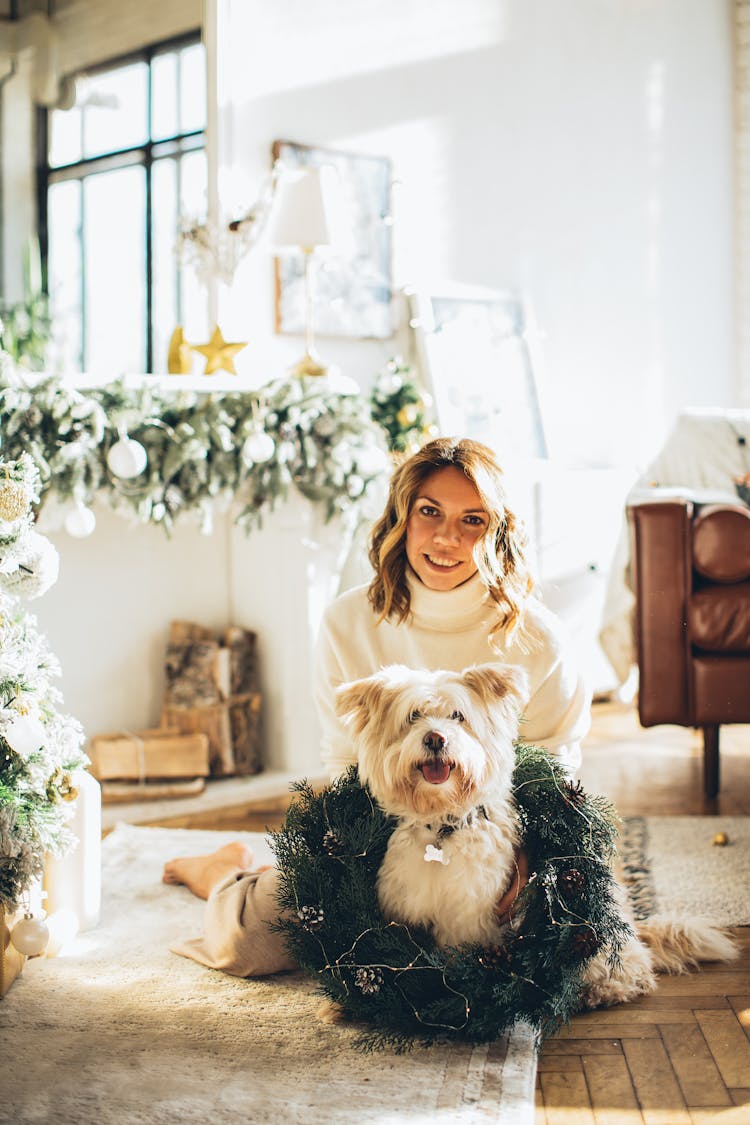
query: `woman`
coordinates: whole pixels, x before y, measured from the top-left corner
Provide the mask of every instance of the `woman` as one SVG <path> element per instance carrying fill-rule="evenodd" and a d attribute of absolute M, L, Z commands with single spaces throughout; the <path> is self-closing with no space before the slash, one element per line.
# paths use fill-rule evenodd
<path fill-rule="evenodd" d="M 580 741 L 589 728 L 589 694 L 575 667 L 556 618 L 533 596 L 524 529 L 507 506 L 502 472 L 490 448 L 471 440 L 439 438 L 427 444 L 394 472 L 384 512 L 373 528 L 370 550 L 373 582 L 344 593 L 327 609 L 320 631 L 315 667 L 315 694 L 323 730 L 322 757 L 334 777 L 355 761 L 347 734 L 334 708 L 336 686 L 371 674 L 384 665 L 398 663 L 418 668 L 459 670 L 494 660 L 520 666 L 527 673 L 529 696 L 520 725 L 522 740 L 546 747 L 572 776 L 580 762 Z M 262 975 L 295 967 L 280 938 L 266 925 L 276 917 L 276 871 L 249 872 L 252 856 L 240 842 L 205 857 L 175 860 L 165 866 L 164 881 L 184 883 L 196 894 L 208 900 L 204 938 L 180 946 L 176 951 L 239 976 Z M 518 875 L 498 906 L 499 916 L 507 916 L 526 876 L 522 857 Z"/>

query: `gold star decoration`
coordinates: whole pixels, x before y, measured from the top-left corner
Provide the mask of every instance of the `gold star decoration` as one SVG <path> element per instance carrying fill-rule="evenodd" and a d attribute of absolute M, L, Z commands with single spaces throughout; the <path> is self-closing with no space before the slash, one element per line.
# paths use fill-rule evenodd
<path fill-rule="evenodd" d="M 173 332 L 169 342 L 167 365 L 169 374 L 190 374 L 192 367 L 192 352 L 191 345 L 186 341 L 182 326 L 177 326 Z"/>
<path fill-rule="evenodd" d="M 205 375 L 210 375 L 219 370 L 224 370 L 233 375 L 237 374 L 233 359 L 243 348 L 247 346 L 247 342 L 226 342 L 218 325 L 214 329 L 211 338 L 205 345 L 193 345 L 193 350 L 202 354 L 206 357 Z"/>

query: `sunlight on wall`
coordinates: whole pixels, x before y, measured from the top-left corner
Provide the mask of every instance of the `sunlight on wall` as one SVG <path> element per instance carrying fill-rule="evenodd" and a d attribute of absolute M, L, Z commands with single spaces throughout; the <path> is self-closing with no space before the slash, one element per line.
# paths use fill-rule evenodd
<path fill-rule="evenodd" d="M 443 57 L 501 43 L 506 33 L 506 0 L 461 0 L 460 20 L 456 20 L 455 0 L 376 0 L 365 5 L 344 0 L 321 0 L 314 4 L 302 4 L 295 0 L 276 0 L 272 5 L 244 0 L 222 0 L 227 24 L 231 29 L 232 68 L 251 77 L 252 96 L 259 97 L 323 82 L 330 83 L 355 75 L 436 60 Z M 294 33 L 286 40 L 284 53 L 268 49 L 284 25 L 294 28 Z M 399 27 L 398 37 L 393 36 L 394 25 Z M 340 49 L 343 41 L 348 45 L 345 52 Z M 284 65 L 278 66 L 280 54 Z"/>
<path fill-rule="evenodd" d="M 664 378 L 661 330 L 663 313 L 661 297 L 662 278 L 663 158 L 663 137 L 666 69 L 663 62 L 658 61 L 650 65 L 644 91 L 644 105 L 647 134 L 648 172 L 650 179 L 646 204 L 646 285 L 650 342 L 650 361 L 645 376 L 643 423 L 636 452 L 638 461 L 645 459 L 665 425 Z"/>
<path fill-rule="evenodd" d="M 452 144 L 454 125 L 451 119 L 441 114 L 430 117 L 404 118 L 392 127 L 337 137 L 335 148 L 390 154 L 394 167 L 392 206 L 394 228 L 399 234 L 394 240 L 393 274 L 395 285 L 433 285 L 436 279 L 447 278 L 449 271 L 448 253 L 453 243 L 454 229 L 459 219 L 453 206 L 453 155 Z"/>

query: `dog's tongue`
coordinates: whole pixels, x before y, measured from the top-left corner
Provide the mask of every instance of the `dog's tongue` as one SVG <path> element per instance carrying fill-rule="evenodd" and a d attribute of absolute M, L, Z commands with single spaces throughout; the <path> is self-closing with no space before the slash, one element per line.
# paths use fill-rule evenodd
<path fill-rule="evenodd" d="M 420 767 L 426 781 L 431 784 L 438 785 L 443 783 L 448 780 L 451 770 L 448 762 L 434 760 L 432 761 L 425 761 Z"/>

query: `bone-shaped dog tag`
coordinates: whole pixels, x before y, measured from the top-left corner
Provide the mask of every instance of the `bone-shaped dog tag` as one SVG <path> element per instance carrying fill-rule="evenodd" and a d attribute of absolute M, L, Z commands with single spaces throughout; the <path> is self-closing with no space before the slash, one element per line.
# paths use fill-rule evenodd
<path fill-rule="evenodd" d="M 446 865 L 450 862 L 444 855 L 443 850 L 431 844 L 428 844 L 425 849 L 424 858 L 423 856 L 425 862 L 437 862 Z"/>

